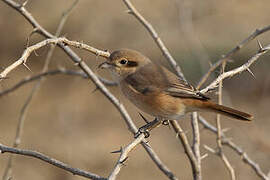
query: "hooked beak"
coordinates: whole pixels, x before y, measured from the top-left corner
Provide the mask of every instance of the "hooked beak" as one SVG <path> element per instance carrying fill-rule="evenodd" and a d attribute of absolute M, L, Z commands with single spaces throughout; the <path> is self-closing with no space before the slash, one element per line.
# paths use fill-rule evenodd
<path fill-rule="evenodd" d="M 113 65 L 108 63 L 109 62 L 104 61 L 106 62 L 104 62 L 100 64 L 99 64 L 98 68 L 105 69 L 111 68 Z"/>

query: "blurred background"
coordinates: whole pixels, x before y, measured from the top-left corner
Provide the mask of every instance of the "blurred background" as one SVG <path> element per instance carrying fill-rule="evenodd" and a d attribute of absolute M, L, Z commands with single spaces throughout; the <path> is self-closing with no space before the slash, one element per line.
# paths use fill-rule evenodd
<path fill-rule="evenodd" d="M 58 75 L 46 79 L 31 103 L 25 121 L 20 148 L 36 150 L 78 168 L 90 171 L 102 176 L 107 176 L 113 167 L 119 155 L 110 153 L 131 142 L 133 138 L 121 116 L 108 100 L 98 91 L 92 92 L 96 88 L 91 81 L 77 77 Z M 174 57 L 181 66 L 187 79 L 195 86 L 211 64 L 215 62 L 258 28 L 270 25 L 269 10 L 270 0 L 231 0 L 223 1 L 207 0 L 198 2 L 194 0 L 187 1 L 183 0 L 172 1 L 156 0 L 131 0 L 146 19 L 150 21 Z M 168 65 L 162 54 L 144 27 L 132 16 L 126 13 L 127 9 L 122 1 L 92 0 L 85 1 L 81 0 L 74 9 L 65 25 L 62 35 L 71 40 L 81 41 L 94 47 L 110 51 L 124 47 L 138 50 L 161 64 Z M 253 114 L 255 118 L 251 123 L 240 122 L 222 117 L 222 128 L 230 128 L 226 136 L 233 138 L 234 142 L 244 149 L 254 161 L 258 163 L 266 174 L 270 171 L 270 118 L 269 114 L 270 96 L 269 54 L 266 54 L 250 67 L 256 78 L 246 72 L 224 81 L 224 104 Z M 12 8 L 1 2 L 0 7 L 0 37 L 1 41 L 0 50 L 0 67 L 5 68 L 19 58 L 25 48 L 27 36 L 31 33 L 32 28 L 28 22 Z M 192 179 L 192 174 L 188 160 L 181 145 L 175 137 L 174 131 L 165 126 L 153 130 L 149 139 L 152 146 L 164 163 L 181 179 Z M 0 109 L 0 144 L 12 146 L 21 109 L 34 84 L 30 83 L 10 94 L 1 98 Z M 40 180 L 51 179 L 84 179 L 35 159 L 22 156 L 15 156 L 12 175 L 14 179 L 36 179 Z M 139 146 L 129 154 L 129 158 L 119 175 L 118 179 L 152 179 L 159 180 L 167 178 L 155 165 L 141 146 Z M 26 7 L 41 25 L 50 32 L 54 33 L 61 18 L 61 14 L 74 2 L 70 0 L 29 1 Z M 44 62 L 48 48 L 42 48 L 29 57 L 27 64 L 32 72 L 21 66 L 8 75 L 8 79 L 1 81 L 0 87 L 2 91 L 10 87 L 23 78 L 40 72 Z M 209 153 L 209 156 L 202 161 L 202 170 L 204 179 L 229 179 L 229 175 L 221 160 L 201 147 L 202 154 Z M 237 179 L 253 180 L 259 179 L 251 168 L 245 164 L 236 153 L 226 147 L 224 151 L 235 169 Z M 255 39 L 232 57 L 233 62 L 229 63 L 226 70 L 230 70 L 244 63 L 259 50 Z M 68 69 L 78 69 L 61 49 L 57 48 L 53 56 L 49 69 L 55 69 L 62 66 Z M 97 70 L 97 65 L 105 60 L 78 49 L 73 49 L 100 75 L 109 79 L 108 73 L 102 70 Z M 120 94 L 117 87 L 109 87 L 112 93 L 122 101 L 138 126 L 142 126 L 145 122 L 138 116 L 138 110 Z M 201 127 L 201 144 L 216 148 L 216 137 L 210 132 Z M 190 117 L 179 120 L 191 141 Z M 8 154 L 1 154 L 0 159 L 0 175 L 2 176 L 8 160 Z M 264 45 L 270 44 L 270 32 L 256 38 Z M 40 42 L 43 38 L 36 34 L 31 37 L 30 44 Z M 203 114 L 213 125 L 215 122 L 215 114 Z M 216 99 L 215 91 L 208 95 Z M 218 68 L 212 78 L 218 75 Z"/>

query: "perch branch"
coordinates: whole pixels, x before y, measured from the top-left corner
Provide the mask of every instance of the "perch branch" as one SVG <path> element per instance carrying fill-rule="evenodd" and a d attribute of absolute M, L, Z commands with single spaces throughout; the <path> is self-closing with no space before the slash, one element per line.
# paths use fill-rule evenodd
<path fill-rule="evenodd" d="M 164 44 L 153 27 L 137 10 L 129 0 L 123 0 L 129 10 L 128 12 L 134 16 L 148 31 L 157 44 L 160 49 L 168 61 L 169 63 L 176 72 L 179 77 L 185 81 L 187 81 L 186 80 L 182 71 L 180 67 L 173 58 L 169 51 Z M 172 121 L 172 125 L 179 138 L 185 149 L 187 155 L 190 161 L 194 177 L 194 178 L 199 179 L 201 178 L 201 173 L 200 166 L 196 160 L 196 158 L 193 153 L 191 148 L 186 137 L 177 121 Z M 198 140 L 200 138 L 199 135 L 199 131 L 196 131 L 194 139 Z M 196 145 L 196 146 L 198 150 L 198 146 Z M 200 162 L 201 158 L 199 161 Z"/>
<path fill-rule="evenodd" d="M 199 165 L 195 155 L 194 154 L 186 136 L 180 125 L 178 124 L 176 120 L 172 120 L 170 121 L 173 128 L 176 133 L 178 138 L 181 142 L 184 148 L 185 152 L 186 153 L 191 165 L 193 174 L 193 178 L 196 180 L 199 178 L 200 178 L 201 173 Z"/>
<path fill-rule="evenodd" d="M 25 65 L 29 56 L 31 55 L 31 53 L 47 45 L 52 44 L 63 44 L 72 46 L 78 48 L 83 49 L 100 56 L 104 57 L 108 57 L 109 55 L 109 53 L 97 49 L 90 46 L 89 45 L 74 41 L 71 41 L 63 37 L 58 38 L 48 39 L 47 39 L 40 42 L 25 49 L 22 55 L 19 59 L 9 66 L 2 71 L 0 75 L 1 78 L 5 78 L 7 75 L 9 73 L 20 65 L 24 64 Z"/>
<path fill-rule="evenodd" d="M 134 149 L 138 144 L 142 142 L 144 138 L 144 134 L 143 133 L 135 139 L 134 140 L 134 141 L 129 144 L 125 147 L 120 149 L 120 155 L 118 160 L 115 166 L 110 174 L 108 178 L 108 180 L 115 180 L 117 176 L 120 171 L 120 170 L 123 166 L 125 161 L 126 161 L 128 157 L 128 153 Z"/>
<path fill-rule="evenodd" d="M 202 86 L 206 81 L 210 75 L 217 67 L 221 65 L 223 61 L 227 61 L 225 60 L 231 57 L 231 56 L 237 52 L 247 44 L 258 36 L 270 30 L 270 25 L 269 25 L 260 29 L 256 29 L 253 33 L 241 42 L 234 48 L 230 51 L 214 64 L 212 65 L 208 71 L 201 79 L 198 85 L 197 84 L 197 89 L 200 89 Z"/>
<path fill-rule="evenodd" d="M 109 91 L 102 83 L 92 70 L 88 67 L 86 63 L 82 61 L 82 59 L 68 47 L 65 44 L 61 43 L 57 45 L 63 49 L 66 54 L 70 57 L 72 61 L 80 67 L 89 77 L 92 81 L 104 95 L 104 96 L 108 98 L 109 100 L 116 108 L 120 113 L 124 119 L 130 131 L 134 134 L 137 132 L 137 129 L 123 105 L 119 102 L 119 100 L 112 95 Z M 37 29 L 39 33 L 47 38 L 56 38 L 42 27 L 26 9 L 21 5 L 17 3 L 12 0 L 1 0 L 10 6 L 12 8 L 16 10 L 32 25 L 34 29 Z M 177 179 L 173 173 L 165 166 L 154 151 L 149 144 L 147 144 L 145 140 L 141 143 L 145 149 L 150 157 L 161 171 L 169 178 L 172 179 Z M 94 53 L 98 55 L 104 54 L 104 56 L 109 56 L 109 53 L 104 51 L 96 51 L 92 53 Z"/>
<path fill-rule="evenodd" d="M 243 162 L 250 166 L 254 171 L 258 177 L 262 178 L 264 180 L 269 180 L 269 179 L 265 173 L 264 175 L 264 173 L 258 164 L 251 159 L 242 149 L 231 140 L 227 138 L 223 132 L 221 132 L 222 142 L 222 144 L 227 146 L 233 150 L 239 155 L 241 156 Z M 212 125 L 208 122 L 201 116 L 199 116 L 199 121 L 203 126 L 206 129 L 213 133 L 217 134 L 217 128 Z"/>
<path fill-rule="evenodd" d="M 36 75 L 27 77 L 20 81 L 16 84 L 10 88 L 7 89 L 1 92 L 0 93 L 0 97 L 1 97 L 10 93 L 16 90 L 22 86 L 33 81 L 38 80 L 42 77 L 49 76 L 51 76 L 61 74 L 76 76 L 79 76 L 83 78 L 88 78 L 88 77 L 85 73 L 80 71 L 76 71 L 68 70 L 62 68 L 60 69 L 47 71 Z"/>
<path fill-rule="evenodd" d="M 161 39 L 151 24 L 141 15 L 129 0 L 123 0 L 123 1 L 129 10 L 128 12 L 134 16 L 147 30 L 150 34 L 168 61 L 171 66 L 175 71 L 179 77 L 185 81 L 187 81 L 186 80 L 179 65 L 178 65 Z"/>
<path fill-rule="evenodd" d="M 220 118 L 221 118 L 220 114 L 217 114 L 216 119 L 217 136 L 216 140 L 218 149 L 218 152 L 216 154 L 220 157 L 228 171 L 229 171 L 231 178 L 231 180 L 235 180 L 236 179 L 235 174 L 234 168 L 231 165 L 228 159 L 224 153 L 222 147 L 222 139 L 221 134 L 222 132 Z M 220 81 L 219 85 L 218 94 L 218 102 L 221 106 L 222 104 L 222 93 L 223 81 Z M 220 74 L 223 74 L 225 69 L 226 63 L 226 61 L 224 61 L 221 66 Z"/>
<path fill-rule="evenodd" d="M 16 131 L 15 139 L 13 145 L 14 148 L 18 147 L 21 141 L 22 131 L 23 131 L 24 121 L 31 101 L 37 92 L 41 84 L 42 78 L 40 78 L 36 84 L 35 84 L 25 102 L 20 112 L 19 120 Z M 65 11 L 64 12 L 62 16 L 55 35 L 56 36 L 58 37 L 60 34 L 69 15 L 74 7 L 77 5 L 78 1 L 79 0 L 76 0 L 71 6 L 70 8 Z M 10 176 L 12 167 L 13 158 L 12 154 L 10 154 L 6 168 L 3 175 L 3 180 L 7 180 L 11 178 Z M 47 54 L 47 55 L 42 71 L 43 72 L 47 71 L 53 52 L 55 48 L 55 47 L 53 44 L 50 48 L 50 49 Z M 1 98 L 1 94 L 0 96 Z"/>
<path fill-rule="evenodd" d="M 217 87 L 220 82 L 225 79 L 229 77 L 231 77 L 244 71 L 249 70 L 249 68 L 255 61 L 259 59 L 259 57 L 266 53 L 270 50 L 270 44 L 260 49 L 259 50 L 259 51 L 249 59 L 246 63 L 239 67 L 229 71 L 225 72 L 217 77 L 212 83 L 205 88 L 200 91 L 201 93 L 205 93 Z"/>
<path fill-rule="evenodd" d="M 89 179 L 98 180 L 105 180 L 106 178 L 101 177 L 93 173 L 92 173 L 75 168 L 73 168 L 70 166 L 66 164 L 55 159 L 49 157 L 41 153 L 35 151 L 25 150 L 21 149 L 13 148 L 0 144 L 0 153 L 4 153 L 7 152 L 9 153 L 22 155 L 31 157 L 42 160 L 43 161 L 53 165 L 57 167 L 65 170 L 75 175 L 78 175 Z"/>
<path fill-rule="evenodd" d="M 191 122 L 193 137 L 193 142 L 192 149 L 196 159 L 197 167 L 198 165 L 198 170 L 196 172 L 196 180 L 200 180 L 202 179 L 201 168 L 201 163 L 200 146 L 200 134 L 198 120 L 198 114 L 197 112 L 193 112 L 191 116 Z"/>

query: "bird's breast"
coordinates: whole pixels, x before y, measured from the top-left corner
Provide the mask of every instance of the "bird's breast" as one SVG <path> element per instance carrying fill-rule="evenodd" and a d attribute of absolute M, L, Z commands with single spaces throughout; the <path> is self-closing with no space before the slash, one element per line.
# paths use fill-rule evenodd
<path fill-rule="evenodd" d="M 141 110 L 155 117 L 159 117 L 167 119 L 178 119 L 185 114 L 185 110 L 186 110 L 185 106 L 180 98 L 176 98 L 169 95 L 161 91 L 156 90 L 145 93 L 140 92 L 135 89 L 134 87 L 127 83 L 123 81 L 121 82 L 120 83 L 120 87 L 123 94 L 136 106 Z"/>

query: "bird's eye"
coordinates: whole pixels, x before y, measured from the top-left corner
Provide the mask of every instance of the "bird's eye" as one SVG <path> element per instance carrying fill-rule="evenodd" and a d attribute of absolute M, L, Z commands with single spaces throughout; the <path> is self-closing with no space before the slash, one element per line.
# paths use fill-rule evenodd
<path fill-rule="evenodd" d="M 124 65 L 127 64 L 128 61 L 124 59 L 123 58 L 120 62 L 120 64 Z"/>

